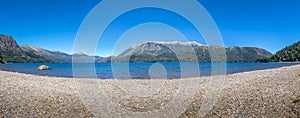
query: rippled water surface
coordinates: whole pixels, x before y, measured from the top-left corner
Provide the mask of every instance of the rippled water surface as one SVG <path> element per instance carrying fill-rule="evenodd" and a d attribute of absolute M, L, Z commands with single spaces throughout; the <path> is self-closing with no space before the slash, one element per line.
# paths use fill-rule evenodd
<path fill-rule="evenodd" d="M 153 63 L 144 62 L 140 63 L 101 63 L 91 64 L 76 64 L 77 69 L 80 69 L 80 77 L 95 77 L 95 74 L 99 78 L 105 79 L 118 78 L 124 79 L 133 78 L 137 79 L 158 78 L 175 78 L 188 77 L 203 76 L 207 76 L 211 75 L 212 65 L 211 63 L 189 63 L 187 62 L 183 63 L 175 62 Z M 71 63 L 15 63 L 11 64 L 0 64 L 0 70 L 11 71 L 23 73 L 42 75 L 51 76 L 70 77 L 74 77 L 73 74 L 72 67 L 73 67 Z M 222 69 L 217 68 L 226 65 L 226 74 L 229 74 L 241 72 L 257 70 L 268 69 L 294 65 L 300 63 L 221 63 L 217 63 L 215 67 L 216 67 L 217 71 L 222 71 L 219 73 L 223 73 Z M 52 70 L 42 71 L 36 69 L 41 65 L 46 65 L 52 68 Z M 96 73 L 91 73 L 93 68 L 95 67 Z"/>

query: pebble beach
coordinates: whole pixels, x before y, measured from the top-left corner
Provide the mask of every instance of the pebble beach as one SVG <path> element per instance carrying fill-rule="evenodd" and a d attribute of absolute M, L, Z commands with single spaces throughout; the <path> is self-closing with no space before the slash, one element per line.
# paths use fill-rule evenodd
<path fill-rule="evenodd" d="M 273 69 L 252 71 L 227 75 L 221 91 L 213 107 L 204 117 L 285 117 L 300 118 L 300 65 L 284 67 Z M 0 71 L 0 117 L 8 118 L 13 117 L 100 117 L 94 111 L 93 107 L 88 107 L 89 103 L 93 103 L 94 101 L 83 100 L 81 91 L 76 84 L 77 79 L 71 78 L 53 77 L 24 74 L 12 72 Z M 199 110 L 205 98 L 205 89 L 210 81 L 210 77 L 200 77 L 198 78 L 175 79 L 167 80 L 155 80 L 155 82 L 165 82 L 167 86 L 162 94 L 155 94 L 149 97 L 135 98 L 118 89 L 112 80 L 90 79 L 79 79 L 82 83 L 98 83 L 99 86 L 110 86 L 106 92 L 106 94 L 113 103 L 117 103 L 122 108 L 126 109 L 131 112 L 146 112 L 150 110 L 158 110 L 172 99 L 182 99 L 184 95 L 174 98 L 174 95 L 177 91 L 176 84 L 186 81 L 193 81 L 198 82 L 199 86 L 185 110 L 178 116 L 183 118 L 188 117 L 200 117 Z M 107 113 L 111 117 L 123 117 L 114 112 L 119 110 L 108 108 L 111 113 Z M 146 86 L 150 80 L 129 80 Z M 163 117 L 172 116 L 173 112 L 165 112 L 167 113 L 155 114 L 159 117 Z M 85 91 L 89 92 L 98 91 L 91 86 Z M 130 81 L 128 80 L 117 81 L 126 83 Z M 177 111 L 175 106 L 174 110 Z"/>

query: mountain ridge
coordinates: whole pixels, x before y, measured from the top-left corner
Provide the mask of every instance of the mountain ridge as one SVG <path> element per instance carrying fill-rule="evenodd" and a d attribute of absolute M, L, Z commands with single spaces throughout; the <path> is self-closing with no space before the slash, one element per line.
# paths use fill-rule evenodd
<path fill-rule="evenodd" d="M 94 61 L 103 58 L 99 56 L 91 56 L 80 54 L 82 55 L 74 54 L 69 54 L 59 51 L 52 51 L 36 46 L 22 45 L 18 45 L 16 41 L 14 40 L 12 36 L 0 34 L 0 53 L 4 60 L 9 63 L 25 63 L 29 62 L 38 63 L 70 63 L 74 62 L 79 63 L 80 62 L 85 63 L 96 62 Z M 71 58 L 76 58 L 73 62 Z"/>
<path fill-rule="evenodd" d="M 209 46 L 205 45 L 195 42 L 179 42 L 181 41 L 165 42 L 161 41 L 157 42 L 148 42 L 141 44 L 132 46 L 124 51 L 120 55 L 104 58 L 97 56 L 90 56 L 86 54 L 82 53 L 69 54 L 59 51 L 52 51 L 36 46 L 23 45 L 19 46 L 12 36 L 0 34 L 0 52 L 4 60 L 8 62 L 18 63 L 27 62 L 34 62 L 38 63 L 40 62 L 63 63 L 73 63 L 71 62 L 80 63 L 105 62 L 109 62 L 113 60 L 119 62 L 125 61 L 138 62 L 170 62 L 174 61 L 193 62 L 197 61 L 200 62 L 210 62 L 211 60 L 209 50 L 212 49 L 217 49 L 224 48 L 226 52 L 227 58 L 226 57 L 227 62 L 254 62 L 258 59 L 265 58 L 271 58 L 273 54 L 264 49 L 255 47 L 243 47 L 233 46 L 229 47 L 213 46 Z M 71 60 L 74 59 L 74 61 Z"/>
<path fill-rule="evenodd" d="M 170 62 L 174 61 L 193 62 L 197 61 L 200 62 L 211 62 L 209 50 L 212 49 L 219 49 L 224 48 L 226 52 L 227 58 L 227 62 L 254 62 L 260 58 L 268 58 L 272 56 L 272 54 L 266 50 L 261 48 L 251 47 L 241 47 L 233 46 L 229 47 L 213 46 L 209 46 L 205 45 L 195 42 L 170 42 L 172 43 L 164 42 L 148 42 L 141 44 L 132 46 L 124 51 L 116 57 L 108 57 L 96 62 L 106 62 L 113 61 L 120 62 L 124 61 L 137 62 Z"/>
<path fill-rule="evenodd" d="M 0 52 L 3 58 L 6 62 L 12 62 L 16 63 L 25 62 L 51 62 L 51 61 L 43 57 L 30 53 L 27 52 L 22 50 L 17 43 L 13 38 L 13 37 L 8 35 L 4 35 L 0 34 Z"/>
<path fill-rule="evenodd" d="M 78 62 L 87 63 L 95 62 L 97 60 L 103 58 L 99 56 L 90 56 L 86 54 L 82 53 L 79 53 L 69 54 L 59 51 L 53 51 L 47 50 L 43 48 L 35 46 L 21 45 L 21 49 L 26 50 L 28 52 L 30 52 L 52 60 L 53 62 L 58 63 L 71 63 L 73 62 L 80 63 Z M 71 60 L 74 58 L 75 58 L 75 60 Z"/>

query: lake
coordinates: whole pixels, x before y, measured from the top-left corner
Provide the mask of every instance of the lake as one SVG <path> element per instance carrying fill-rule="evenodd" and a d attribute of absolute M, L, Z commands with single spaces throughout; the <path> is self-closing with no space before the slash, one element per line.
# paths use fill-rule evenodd
<path fill-rule="evenodd" d="M 210 76 L 211 74 L 212 67 L 211 63 L 202 63 L 186 62 L 182 63 L 176 62 L 164 62 L 160 63 L 144 62 L 138 62 L 140 63 L 134 62 L 136 63 L 96 63 L 94 67 L 93 64 L 77 64 L 80 70 L 80 77 L 94 77 L 93 74 L 95 74 L 97 78 L 108 79 L 116 78 L 125 79 L 129 77 L 137 79 L 158 78 L 170 78 L 170 79 L 174 78 L 189 77 L 206 76 Z M 48 76 L 69 77 L 73 77 L 72 64 L 70 63 L 14 63 L 10 64 L 0 64 L 0 70 L 17 72 L 31 74 Z M 268 69 L 294 65 L 298 64 L 300 63 L 226 63 L 226 74 L 236 73 L 249 71 L 258 70 Z M 41 65 L 46 65 L 53 69 L 51 70 L 36 70 Z M 90 69 L 95 67 L 96 73 L 90 74 Z M 180 72 L 186 72 L 183 74 Z"/>

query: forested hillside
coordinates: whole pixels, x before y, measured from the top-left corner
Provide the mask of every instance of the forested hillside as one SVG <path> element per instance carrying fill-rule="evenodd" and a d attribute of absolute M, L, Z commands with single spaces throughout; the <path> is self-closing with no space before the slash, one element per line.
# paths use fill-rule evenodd
<path fill-rule="evenodd" d="M 276 53 L 275 54 L 275 55 L 271 57 L 271 61 L 280 62 L 291 62 L 300 61 L 300 41 L 290 46 L 288 46 L 281 50 Z"/>

